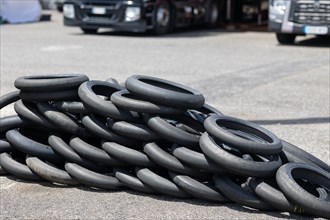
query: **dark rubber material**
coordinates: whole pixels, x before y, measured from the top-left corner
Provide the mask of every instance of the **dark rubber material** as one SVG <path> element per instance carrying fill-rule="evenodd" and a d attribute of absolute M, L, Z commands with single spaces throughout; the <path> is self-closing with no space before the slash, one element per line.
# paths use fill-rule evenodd
<path fill-rule="evenodd" d="M 50 135 L 48 139 L 48 141 L 53 150 L 59 154 L 64 157 L 64 159 L 68 161 L 68 162 L 72 162 L 82 166 L 83 167 L 90 170 L 98 172 L 106 172 L 110 169 L 98 163 L 92 162 L 82 157 L 78 154 L 60 137 L 56 135 Z"/>
<path fill-rule="evenodd" d="M 24 101 L 20 100 L 15 103 L 14 108 L 16 112 L 20 117 L 25 119 L 30 122 L 38 126 L 44 127 L 48 129 L 55 130 L 59 129 L 51 123 L 37 110 L 37 106 L 35 104 L 23 102 Z"/>
<path fill-rule="evenodd" d="M 76 135 L 81 136 L 86 136 L 89 134 L 88 133 L 84 127 L 75 119 L 73 117 L 69 117 L 69 115 L 58 111 L 48 103 L 37 103 L 38 110 L 42 113 L 44 117 L 45 117 L 52 123 L 60 129 L 65 132 Z"/>
<path fill-rule="evenodd" d="M 0 139 L 0 153 L 6 152 L 10 153 L 13 149 L 8 141 L 4 138 L 5 139 Z"/>
<path fill-rule="evenodd" d="M 1 167 L 6 171 L 11 174 L 22 179 L 27 180 L 40 181 L 43 179 L 36 174 L 32 171 L 30 169 L 27 165 L 21 163 L 12 158 L 8 153 L 4 153 L 0 154 Z"/>
<path fill-rule="evenodd" d="M 190 198 L 191 196 L 182 190 L 172 182 L 169 180 L 153 172 L 147 168 L 136 168 L 136 172 L 137 176 L 140 180 L 151 188 L 165 195 L 172 196 L 178 198 Z"/>
<path fill-rule="evenodd" d="M 152 160 L 156 163 L 165 168 L 179 173 L 182 174 L 188 175 L 197 178 L 205 178 L 210 175 L 209 174 L 200 172 L 182 163 L 174 156 L 170 154 L 158 146 L 155 142 L 151 142 L 144 145 L 144 149 L 143 150 L 151 160 Z"/>
<path fill-rule="evenodd" d="M 241 205 L 260 210 L 274 210 L 274 208 L 273 208 L 263 201 L 259 199 L 256 195 L 248 190 L 243 189 L 240 185 L 240 184 L 230 178 L 230 177 L 222 175 L 216 175 L 215 177 L 214 175 L 215 186 L 229 199 Z"/>
<path fill-rule="evenodd" d="M 19 95 L 19 91 L 15 91 L 8 93 L 0 97 L 0 109 L 1 109 L 10 104 L 15 102 L 20 99 Z"/>
<path fill-rule="evenodd" d="M 72 163 L 65 163 L 65 167 L 66 171 L 78 181 L 83 184 L 89 186 L 98 188 L 103 189 L 116 190 L 121 188 L 124 187 L 124 184 L 118 181 L 118 179 L 112 176 L 110 176 L 94 172 L 84 168 L 76 164 Z"/>
<path fill-rule="evenodd" d="M 141 113 L 146 113 L 160 115 L 164 114 L 169 115 L 176 114 L 180 114 L 184 112 L 184 110 L 170 107 L 153 103 L 148 101 L 143 100 L 140 98 L 131 93 L 130 94 L 127 90 L 124 90 L 113 93 L 111 96 L 111 101 L 117 106 L 124 109 Z"/>
<path fill-rule="evenodd" d="M 6 138 L 13 148 L 15 148 L 23 152 L 32 156 L 36 156 L 48 161 L 58 163 L 63 161 L 63 160 L 60 156 L 55 153 L 49 145 L 47 145 L 40 143 L 21 134 L 18 130 L 14 129 L 15 130 L 11 130 L 6 133 Z"/>
<path fill-rule="evenodd" d="M 44 93 L 38 92 L 28 92 L 20 91 L 20 93 L 19 95 L 21 99 L 27 102 L 37 102 L 56 101 L 75 101 L 79 100 L 78 92 L 75 88 L 74 90 L 67 90 L 51 92 L 42 92 Z"/>
<path fill-rule="evenodd" d="M 106 100 L 99 97 L 101 95 L 106 97 L 110 97 L 112 93 L 126 89 L 119 85 L 103 81 L 98 81 L 89 81 L 82 84 L 79 88 L 78 93 L 86 108 L 90 109 L 93 112 L 105 117 L 108 117 L 119 120 L 132 121 L 139 121 L 139 114 L 132 112 L 116 107 L 110 100 Z"/>
<path fill-rule="evenodd" d="M 104 142 L 102 145 L 102 149 L 104 150 L 110 155 L 122 161 L 134 166 L 148 167 L 151 168 L 158 168 L 159 166 L 157 165 L 151 160 L 143 153 L 139 151 L 129 148 L 114 142 Z"/>
<path fill-rule="evenodd" d="M 172 154 L 181 161 L 186 164 L 200 171 L 216 173 L 225 173 L 227 169 L 225 169 L 216 163 L 211 160 L 202 153 L 194 151 L 185 147 L 175 147 L 173 148 L 172 149 Z"/>
<path fill-rule="evenodd" d="M 57 110 L 64 112 L 66 112 L 76 114 L 86 114 L 91 112 L 89 110 L 85 108 L 84 104 L 81 102 L 75 101 L 77 102 L 60 101 L 56 101 L 51 103 L 53 107 Z"/>
<path fill-rule="evenodd" d="M 217 138 L 224 143 L 230 146 L 238 149 L 243 152 L 264 155 L 272 155 L 280 153 L 282 149 L 282 144 L 279 138 L 277 138 L 274 134 L 263 128 L 257 125 L 250 122 L 228 116 L 212 115 L 205 120 L 204 124 L 205 128 L 209 133 Z M 258 142 L 250 140 L 243 138 L 231 133 L 228 129 L 238 130 L 252 134 L 267 142 Z M 222 127 L 228 128 L 226 129 Z"/>
<path fill-rule="evenodd" d="M 169 171 L 169 174 L 173 181 L 176 185 L 187 193 L 196 198 L 197 198 L 210 201 L 223 203 L 224 202 L 229 202 L 230 200 L 223 196 L 215 187 L 211 187 L 198 181 L 194 179 L 189 176 L 179 174 Z"/>
<path fill-rule="evenodd" d="M 145 193 L 152 194 L 157 194 L 157 192 L 139 180 L 135 175 L 128 171 L 120 168 L 117 168 L 114 170 L 115 176 L 118 180 L 134 190 Z"/>
<path fill-rule="evenodd" d="M 149 101 L 176 108 L 181 108 L 185 109 L 194 108 L 198 108 L 202 107 L 205 101 L 204 96 L 198 91 L 183 85 L 170 81 L 154 77 L 137 75 L 133 75 L 127 79 L 125 85 L 128 91 L 139 96 L 144 100 Z"/>
<path fill-rule="evenodd" d="M 139 141 L 124 137 L 113 132 L 100 120 L 95 116 L 95 115 L 91 114 L 82 118 L 82 123 L 89 132 L 94 135 L 108 141 L 115 142 L 133 148 L 137 149 L 141 149 L 143 144 Z"/>
<path fill-rule="evenodd" d="M 9 130 L 15 129 L 16 128 L 27 127 L 29 125 L 28 121 L 27 121 L 16 115 L 12 115 L 14 116 L 8 116 L 0 118 L 0 134 L 2 134 Z"/>
<path fill-rule="evenodd" d="M 128 138 L 135 139 L 148 142 L 153 141 L 160 139 L 149 127 L 143 124 L 126 122 L 127 121 L 115 121 L 111 119 L 108 118 L 106 123 L 109 128 L 116 133 L 120 135 L 124 136 Z"/>
<path fill-rule="evenodd" d="M 329 198 L 326 200 L 322 200 L 303 189 L 296 181 L 296 179 L 303 179 L 311 183 L 324 187 L 327 191 L 329 197 L 330 185 L 330 173 L 327 172 L 319 168 L 316 168 L 305 164 L 297 163 L 288 163 L 279 168 L 276 174 L 276 180 L 279 187 L 287 198 L 291 200 L 304 209 L 307 213 L 325 218 L 330 218 L 330 203 Z"/>
<path fill-rule="evenodd" d="M 200 142 L 200 146 L 206 156 L 207 156 L 222 167 L 226 168 L 230 172 L 244 176 L 259 177 L 265 177 L 274 175 L 279 167 L 283 164 L 279 156 L 275 155 L 271 156 L 269 160 L 264 162 L 260 161 L 254 161 L 246 160 L 237 156 L 232 154 L 224 149 L 223 146 L 219 146 L 209 135 L 206 131 L 202 136 Z"/>
<path fill-rule="evenodd" d="M 78 183 L 76 180 L 72 179 L 70 175 L 65 171 L 57 168 L 46 163 L 36 157 L 27 157 L 26 162 L 27 165 L 33 172 L 42 177 L 42 178 L 51 182 L 64 184 L 69 185 L 77 185 Z"/>
<path fill-rule="evenodd" d="M 97 162 L 109 166 L 124 166 L 124 163 L 108 154 L 103 150 L 90 144 L 78 137 L 75 137 L 70 140 L 70 145 L 78 154 L 87 159 L 91 161 Z M 98 145 L 101 145 L 100 141 Z"/>
<path fill-rule="evenodd" d="M 78 88 L 80 84 L 84 82 L 89 80 L 89 79 L 86 75 L 78 74 L 54 74 L 52 75 L 40 75 L 20 77 L 16 79 L 14 83 L 15 87 L 21 90 L 26 91 L 42 92 L 59 91 Z"/>

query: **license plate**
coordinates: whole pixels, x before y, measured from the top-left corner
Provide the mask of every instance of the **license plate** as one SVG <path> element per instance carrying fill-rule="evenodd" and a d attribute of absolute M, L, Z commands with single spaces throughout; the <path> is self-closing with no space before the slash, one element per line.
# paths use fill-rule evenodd
<path fill-rule="evenodd" d="M 323 26 L 305 26 L 304 31 L 307 34 L 315 34 L 324 35 L 328 33 L 328 28 Z"/>
<path fill-rule="evenodd" d="M 93 7 L 92 9 L 92 13 L 95 14 L 101 15 L 106 14 L 106 8 L 100 7 Z"/>

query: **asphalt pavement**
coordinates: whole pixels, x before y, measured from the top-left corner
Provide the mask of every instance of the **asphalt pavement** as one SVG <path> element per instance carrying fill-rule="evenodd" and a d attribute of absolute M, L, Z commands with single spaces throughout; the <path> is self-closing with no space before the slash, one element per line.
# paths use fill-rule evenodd
<path fill-rule="evenodd" d="M 1 95 L 14 90 L 14 81 L 17 77 L 27 75 L 61 73 L 84 73 L 92 79 L 105 79 L 112 77 L 122 82 L 131 75 L 140 74 L 160 77 L 186 84 L 203 92 L 208 103 L 216 107 L 225 114 L 256 122 L 267 128 L 281 138 L 290 142 L 311 153 L 329 164 L 330 156 L 330 88 L 329 84 L 330 66 L 330 40 L 311 37 L 298 37 L 296 44 L 289 46 L 278 45 L 273 33 L 264 32 L 193 29 L 183 30 L 163 36 L 154 36 L 101 30 L 98 35 L 83 35 L 79 28 L 63 27 L 61 14 L 52 11 L 52 21 L 17 25 L 4 25 L 0 26 L 1 54 Z M 276 212 L 259 212 L 233 204 L 218 204 L 195 200 L 183 200 L 162 196 L 151 196 L 127 190 L 110 192 L 82 187 L 65 187 L 44 183 L 25 182 L 9 176 L 0 178 L 1 187 L 0 196 L 0 219 L 111 219 L 235 219 L 295 218 L 298 216 Z M 13 114 L 12 107 L 1 110 L 1 116 Z"/>

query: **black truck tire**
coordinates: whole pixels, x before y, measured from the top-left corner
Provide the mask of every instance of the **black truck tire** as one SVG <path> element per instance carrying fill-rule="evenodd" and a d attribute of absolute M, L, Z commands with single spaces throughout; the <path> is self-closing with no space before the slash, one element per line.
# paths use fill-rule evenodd
<path fill-rule="evenodd" d="M 295 40 L 296 36 L 295 34 L 280 33 L 276 33 L 276 37 L 279 43 L 282 44 L 293 44 Z"/>

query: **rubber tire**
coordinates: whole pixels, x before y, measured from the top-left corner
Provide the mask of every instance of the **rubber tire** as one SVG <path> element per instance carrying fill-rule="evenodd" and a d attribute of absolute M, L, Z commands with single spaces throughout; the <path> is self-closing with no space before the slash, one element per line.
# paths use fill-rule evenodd
<path fill-rule="evenodd" d="M 91 161 L 104 164 L 105 165 L 113 167 L 120 166 L 125 166 L 125 164 L 121 161 L 113 157 L 112 157 L 103 150 L 90 144 L 78 137 L 75 137 L 70 140 L 70 147 L 75 151 L 81 156 Z"/>
<path fill-rule="evenodd" d="M 59 169 L 44 162 L 38 158 L 36 157 L 27 157 L 26 159 L 26 163 L 29 168 L 35 173 L 40 176 L 44 179 L 54 183 L 58 183 L 68 185 L 78 185 L 77 181 L 71 178 L 71 177 L 66 171 Z"/>
<path fill-rule="evenodd" d="M 8 153 L 4 153 L 0 154 L 1 167 L 7 172 L 19 178 L 26 180 L 38 181 L 42 181 L 43 179 L 32 171 L 27 165 L 20 163 L 12 158 Z"/>
<path fill-rule="evenodd" d="M 201 92 L 180 84 L 167 80 L 154 77 L 138 75 L 133 75 L 126 80 L 125 85 L 128 91 L 141 97 L 141 99 L 163 105 L 170 106 L 174 108 L 189 109 L 193 109 L 202 107 L 205 101 L 205 99 Z"/>
<path fill-rule="evenodd" d="M 0 119 L 0 134 L 3 134 L 8 131 L 16 128 L 20 128 L 29 126 L 29 122 L 16 115 L 12 115 L 14 116 L 8 116 L 1 118 Z"/>
<path fill-rule="evenodd" d="M 280 33 L 276 33 L 276 37 L 278 42 L 281 44 L 293 44 L 295 40 L 296 36 L 295 34 L 290 34 Z"/>
<path fill-rule="evenodd" d="M 91 115 L 85 116 L 82 119 L 82 123 L 85 127 L 90 133 L 107 141 L 114 142 L 116 142 L 122 145 L 128 146 L 128 147 L 136 149 L 141 149 L 142 147 L 142 142 L 128 138 L 122 136 L 110 131 L 108 127 L 94 115 L 90 114 Z"/>
<path fill-rule="evenodd" d="M 63 132 L 79 136 L 90 136 L 90 135 L 86 130 L 77 120 L 62 112 L 58 111 L 48 103 L 37 103 L 37 107 L 44 117 L 46 118 Z"/>
<path fill-rule="evenodd" d="M 243 176 L 252 177 L 267 177 L 275 175 L 276 171 L 282 164 L 280 157 L 276 155 L 272 156 L 271 161 L 267 162 L 252 161 L 243 159 L 236 156 L 227 151 L 220 146 L 211 138 L 207 132 L 206 132 L 201 136 L 200 143 L 201 148 L 205 155 L 218 164 L 228 170 L 229 172 Z"/>
<path fill-rule="evenodd" d="M 92 162 L 82 157 L 73 150 L 60 136 L 54 135 L 53 134 L 48 137 L 48 141 L 53 150 L 63 157 L 66 161 L 70 162 L 75 163 L 87 169 L 97 172 L 105 172 L 109 171 L 109 168 L 104 166 L 104 165 L 98 163 Z"/>
<path fill-rule="evenodd" d="M 23 91 L 36 92 L 50 92 L 68 90 L 74 89 L 76 90 L 79 86 L 81 84 L 84 82 L 89 80 L 89 79 L 86 75 L 80 74 L 50 74 L 48 75 L 40 75 L 20 77 L 16 79 L 14 83 L 15 87 Z"/>
<path fill-rule="evenodd" d="M 59 101 L 55 101 L 57 102 L 52 102 L 51 104 L 55 109 L 59 111 L 66 112 L 74 114 L 87 114 L 91 112 L 89 110 L 85 108 L 84 104 L 81 102 L 75 102 Z"/>
<path fill-rule="evenodd" d="M 282 143 L 278 137 L 269 131 L 257 125 L 247 121 L 233 117 L 216 115 L 212 115 L 206 119 L 204 123 L 204 126 L 208 133 L 220 140 L 220 141 L 245 153 L 248 153 L 264 155 L 272 155 L 280 153 L 282 150 Z M 264 141 L 257 142 L 253 140 L 249 140 L 238 136 L 229 131 L 228 128 L 241 131 L 248 133 L 251 133 L 259 138 Z M 220 126 L 226 126 L 226 129 Z"/>
<path fill-rule="evenodd" d="M 153 103 L 148 101 L 145 101 L 135 95 L 131 93 L 126 90 L 122 90 L 114 93 L 111 96 L 111 101 L 117 106 L 124 109 L 141 113 L 146 113 L 158 115 L 165 115 L 180 114 L 184 112 L 184 110 L 170 107 Z"/>
<path fill-rule="evenodd" d="M 28 137 L 23 136 L 18 130 L 14 129 L 15 130 L 11 130 L 6 133 L 6 137 L 7 141 L 11 144 L 12 147 L 16 149 L 32 156 L 36 156 L 48 161 L 56 164 L 64 162 L 63 161 L 63 159 L 53 151 L 53 149 L 48 145 L 43 144 L 33 140 Z"/>
<path fill-rule="evenodd" d="M 309 193 L 300 186 L 298 184 L 295 180 L 295 178 L 300 179 L 304 179 L 315 184 L 325 187 L 329 193 L 330 189 L 330 173 L 318 168 L 313 167 L 305 164 L 297 163 L 288 163 L 279 168 L 276 174 L 276 180 L 279 187 L 287 198 L 291 200 L 304 209 L 308 213 L 320 217 L 326 218 L 330 219 L 330 201 L 322 200 Z"/>
<path fill-rule="evenodd" d="M 19 91 L 17 90 L 18 91 L 14 91 L 6 94 L 0 97 L 0 109 L 1 109 L 10 104 L 15 102 L 20 99 L 19 95 Z"/>
<path fill-rule="evenodd" d="M 6 139 L 2 139 L 1 137 L 0 142 L 0 153 L 1 153 L 5 152 L 10 153 L 13 149 L 10 144 Z"/>
<path fill-rule="evenodd" d="M 157 174 L 146 168 L 136 168 L 136 174 L 139 179 L 145 184 L 147 185 L 151 188 L 165 195 L 171 196 L 177 198 L 191 198 L 191 196 L 182 190 L 172 182 L 169 180 Z"/>
<path fill-rule="evenodd" d="M 38 111 L 36 105 L 34 109 L 34 104 L 25 102 L 21 100 L 18 100 L 14 105 L 14 109 L 19 116 L 34 125 L 49 129 L 50 130 L 58 130 L 58 128 L 51 123 Z"/>
<path fill-rule="evenodd" d="M 102 149 L 104 150 L 110 155 L 124 162 L 133 166 L 138 166 L 152 168 L 158 168 L 160 167 L 147 157 L 147 155 L 141 152 L 124 146 L 114 142 L 106 142 L 102 143 Z"/>
<path fill-rule="evenodd" d="M 169 171 L 169 174 L 173 181 L 176 185 L 187 193 L 196 198 L 204 200 L 209 201 L 220 203 L 223 203 L 231 201 L 225 197 L 219 192 L 214 188 L 200 182 L 188 176 L 184 175 L 182 175 Z"/>
<path fill-rule="evenodd" d="M 19 95 L 22 100 L 28 102 L 38 102 L 57 101 L 79 101 L 78 91 L 75 89 L 73 90 L 68 90 L 49 92 L 30 92 L 20 91 L 20 93 Z"/>
<path fill-rule="evenodd" d="M 228 172 L 224 168 L 220 166 L 216 163 L 211 160 L 202 153 L 194 151 L 185 147 L 175 147 L 171 149 L 174 156 L 184 163 L 200 171 L 204 172 L 219 173 L 223 173 Z"/>
<path fill-rule="evenodd" d="M 134 190 L 139 192 L 151 194 L 158 194 L 158 192 L 157 192 L 145 184 L 141 181 L 135 176 L 131 173 L 123 169 L 117 168 L 115 169 L 114 170 L 115 176 L 118 180 Z"/>
<path fill-rule="evenodd" d="M 79 87 L 78 92 L 80 98 L 84 104 L 86 108 L 95 113 L 100 115 L 104 117 L 108 117 L 119 120 L 129 121 L 136 122 L 140 121 L 138 113 L 136 113 L 121 109 L 114 105 L 111 101 L 102 99 L 97 95 L 101 95 L 109 97 L 115 92 L 123 90 L 125 88 L 119 85 L 104 81 L 99 81 L 95 80 L 93 81 L 89 81 L 84 83 Z"/>
<path fill-rule="evenodd" d="M 268 204 L 261 200 L 253 193 L 248 190 L 245 190 L 239 185 L 227 176 L 221 175 L 215 175 L 214 178 L 215 185 L 222 193 L 225 196 L 229 199 L 241 205 L 256 209 L 265 211 L 274 210 L 274 208 L 268 205 Z"/>
<path fill-rule="evenodd" d="M 170 154 L 158 146 L 155 142 L 150 142 L 152 143 L 148 143 L 144 144 L 144 146 L 143 150 L 150 159 L 164 168 L 183 174 L 191 176 L 197 178 L 204 179 L 208 177 L 209 176 L 207 173 L 203 173 L 196 170 L 182 163 L 174 156 Z"/>
<path fill-rule="evenodd" d="M 115 121 L 111 119 L 108 118 L 106 123 L 109 128 L 116 133 L 123 136 L 128 138 L 135 139 L 148 142 L 153 141 L 160 139 L 149 127 L 143 124 L 126 122 L 127 121 Z"/>
<path fill-rule="evenodd" d="M 124 184 L 118 181 L 118 179 L 112 176 L 109 176 L 94 172 L 73 163 L 65 163 L 65 168 L 68 173 L 79 182 L 87 186 L 110 190 L 116 190 L 120 189 L 124 187 Z"/>

